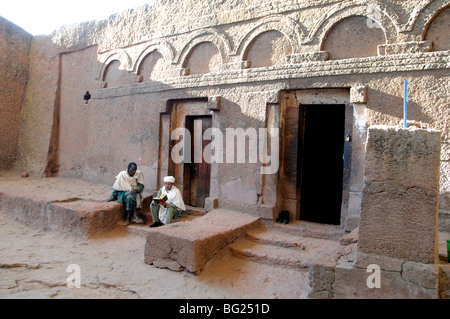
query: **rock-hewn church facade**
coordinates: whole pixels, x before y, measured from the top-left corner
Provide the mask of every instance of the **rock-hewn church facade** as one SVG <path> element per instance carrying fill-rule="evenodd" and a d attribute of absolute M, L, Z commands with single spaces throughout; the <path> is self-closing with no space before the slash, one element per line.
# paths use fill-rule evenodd
<path fill-rule="evenodd" d="M 408 86 L 408 120 L 418 122 L 420 126 L 441 131 L 439 206 L 440 227 L 447 232 L 450 207 L 450 110 L 449 106 L 450 4 L 449 0 L 376 1 L 308 0 L 296 1 L 274 0 L 248 0 L 180 1 L 160 0 L 155 4 L 123 12 L 103 21 L 88 22 L 62 28 L 49 35 L 32 37 L 4 20 L 0 21 L 0 37 L 5 58 L 0 65 L 3 75 L 0 85 L 6 93 L 0 102 L 2 114 L 1 123 L 8 133 L 0 137 L 0 167 L 25 170 L 46 176 L 74 177 L 89 181 L 109 184 L 128 162 L 135 161 L 145 175 L 147 192 L 157 190 L 166 174 L 175 176 L 186 203 L 211 210 L 216 206 L 244 211 L 264 219 L 276 219 L 280 210 L 289 210 L 291 218 L 336 225 L 349 232 L 359 226 L 364 175 L 365 150 L 368 128 L 374 124 L 397 125 L 404 119 L 405 80 Z M 206 153 L 213 149 L 213 161 L 201 160 Z M 200 161 L 194 159 L 200 150 Z"/>

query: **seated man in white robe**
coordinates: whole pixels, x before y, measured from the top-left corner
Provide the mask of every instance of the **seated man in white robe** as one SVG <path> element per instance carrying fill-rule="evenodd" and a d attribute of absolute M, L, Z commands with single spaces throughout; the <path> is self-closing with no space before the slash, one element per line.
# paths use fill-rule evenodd
<path fill-rule="evenodd" d="M 113 194 L 105 201 L 116 201 L 125 205 L 127 215 L 126 220 L 124 225 L 127 226 L 131 224 L 132 218 L 137 223 L 143 223 L 143 220 L 137 216 L 137 209 L 142 208 L 142 196 L 141 194 L 144 188 L 144 177 L 141 171 L 137 169 L 137 164 L 133 162 L 128 165 L 128 169 L 119 173 L 116 177 L 116 180 L 113 186 Z"/>
<path fill-rule="evenodd" d="M 173 185 L 175 181 L 175 177 L 169 176 L 164 178 L 165 185 L 159 191 L 156 197 L 160 199 L 161 195 L 167 195 L 167 201 L 162 201 L 161 200 L 159 204 L 155 204 L 153 200 L 150 206 L 150 208 L 152 214 L 153 224 L 149 227 L 157 227 L 165 225 L 170 224 L 174 218 L 181 217 L 186 209 L 182 196 L 181 191 L 177 187 Z"/>

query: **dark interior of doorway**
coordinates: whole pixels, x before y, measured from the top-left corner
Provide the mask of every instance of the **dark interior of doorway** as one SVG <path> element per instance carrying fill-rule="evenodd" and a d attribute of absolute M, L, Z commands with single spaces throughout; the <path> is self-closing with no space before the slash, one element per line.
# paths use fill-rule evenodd
<path fill-rule="evenodd" d="M 345 118 L 345 105 L 337 104 L 325 104 L 321 105 L 299 105 L 299 142 L 298 171 L 298 178 L 300 190 L 300 219 L 318 223 L 339 225 L 340 223 L 343 183 L 343 162 Z"/>

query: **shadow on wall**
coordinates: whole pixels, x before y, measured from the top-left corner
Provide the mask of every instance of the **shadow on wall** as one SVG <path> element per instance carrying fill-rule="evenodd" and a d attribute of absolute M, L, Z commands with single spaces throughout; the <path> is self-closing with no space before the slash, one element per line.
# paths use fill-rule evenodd
<path fill-rule="evenodd" d="M 404 80 L 408 80 L 408 120 L 422 122 L 426 127 L 438 129 L 433 127 L 433 123 L 438 123 L 441 119 L 434 108 L 440 105 L 444 106 L 442 99 L 442 87 L 445 86 L 445 71 L 438 72 L 430 70 L 428 71 L 423 71 L 421 77 L 416 79 L 411 73 L 407 73 L 403 76 L 396 76 L 372 75 L 368 84 L 368 98 L 366 106 L 370 111 L 377 112 L 381 116 L 388 116 L 392 119 L 386 118 L 382 121 L 390 120 L 392 125 L 396 125 L 403 119 L 404 103 Z M 382 91 L 371 87 L 380 87 L 387 88 Z M 375 121 L 369 125 L 383 123 Z M 433 113 L 429 112 L 434 109 Z"/>
<path fill-rule="evenodd" d="M 433 45 L 433 51 L 450 50 L 450 38 L 448 35 L 450 16 L 450 6 L 443 10 L 435 16 L 427 27 L 424 36 L 424 40 L 432 41 Z"/>

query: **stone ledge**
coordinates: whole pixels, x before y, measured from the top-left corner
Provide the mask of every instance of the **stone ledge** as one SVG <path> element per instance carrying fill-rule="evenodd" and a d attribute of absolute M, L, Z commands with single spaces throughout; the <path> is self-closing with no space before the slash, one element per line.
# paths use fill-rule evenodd
<path fill-rule="evenodd" d="M 176 223 L 153 229 L 147 236 L 144 255 L 145 262 L 160 268 L 167 268 L 176 271 L 180 271 L 184 269 L 195 274 L 199 274 L 207 263 L 214 255 L 227 246 L 246 233 L 247 230 L 259 224 L 259 218 L 255 217 L 239 212 L 223 209 L 216 209 L 202 217 L 196 219 L 192 221 Z"/>
<path fill-rule="evenodd" d="M 90 238 L 101 237 L 114 232 L 123 231 L 123 224 L 124 210 L 123 205 L 115 202 L 102 202 L 77 198 L 71 198 L 64 200 L 46 200 L 41 198 L 18 196 L 5 193 L 1 193 L 0 202 L 0 211 L 5 218 L 10 218 L 31 228 L 47 231 L 52 231 L 76 237 L 85 238 Z"/>
<path fill-rule="evenodd" d="M 113 88 L 96 90 L 91 92 L 93 100 L 137 94 L 168 91 L 196 87 L 205 87 L 235 84 L 265 82 L 275 80 L 280 81 L 325 76 L 336 76 L 358 74 L 366 74 L 413 71 L 419 71 L 435 69 L 447 69 L 449 65 L 449 51 L 439 51 L 437 52 L 427 52 L 405 55 L 405 54 L 336 60 L 307 62 L 276 67 L 265 67 L 242 70 L 232 70 L 216 73 L 200 74 L 164 79 L 157 82 L 150 82 L 126 84 Z M 283 87 L 284 90 L 290 87 Z"/>
<path fill-rule="evenodd" d="M 432 45 L 431 41 L 414 41 L 410 42 L 398 43 L 382 45 L 378 46 L 378 51 L 379 55 L 386 55 L 407 54 L 425 52 L 431 51 Z"/>
<path fill-rule="evenodd" d="M 10 171 L 1 171 L 0 188 L 0 218 L 11 219 L 37 230 L 50 231 L 77 238 L 88 239 L 116 235 L 126 235 L 126 229 L 123 225 L 125 214 L 124 205 L 114 202 L 104 202 L 110 196 L 112 187 L 104 184 L 94 184 L 78 179 L 60 177 L 44 178 L 36 177 L 32 175 L 27 178 L 22 178 L 20 172 Z M 144 198 L 144 203 L 149 199 Z"/>

